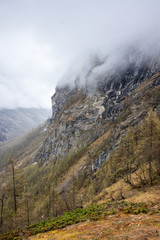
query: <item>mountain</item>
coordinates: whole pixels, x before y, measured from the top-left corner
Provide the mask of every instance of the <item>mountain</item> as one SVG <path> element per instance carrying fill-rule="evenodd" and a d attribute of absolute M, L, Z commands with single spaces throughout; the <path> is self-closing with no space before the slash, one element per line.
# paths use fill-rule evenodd
<path fill-rule="evenodd" d="M 22 108 L 18 108 L 16 109 L 1 109 L 0 112 L 0 142 L 3 142 L 7 140 L 10 140 L 25 134 L 26 133 L 39 125 L 49 118 L 51 113 L 49 109 L 41 109 L 27 108 L 29 109 Z"/>
<path fill-rule="evenodd" d="M 81 79 L 75 81 L 75 85 L 71 87 L 67 85 L 64 87 L 57 87 L 56 91 L 52 98 L 52 107 L 51 130 L 49 136 L 44 143 L 35 160 L 38 162 L 54 161 L 55 162 L 65 157 L 71 152 L 75 152 L 83 146 L 87 146 L 89 145 L 104 134 L 110 131 L 109 135 L 112 140 L 111 144 L 106 149 L 103 156 L 93 161 L 100 165 L 105 161 L 111 149 L 114 149 L 130 127 L 133 127 L 141 122 L 147 114 L 148 110 L 151 108 L 158 112 L 160 101 L 159 92 L 160 78 L 159 80 L 160 61 L 156 58 L 150 58 L 138 51 L 131 51 L 119 62 L 113 65 L 113 67 L 108 70 L 108 59 L 104 62 L 100 62 L 90 69 L 85 76 L 85 82 L 81 83 Z M 105 68 L 107 70 L 100 71 Z"/>
<path fill-rule="evenodd" d="M 5 193 L 5 204 L 1 212 L 5 223 L 1 227 L 3 231 L 32 224 L 28 229 L 27 234 L 37 233 L 62 227 L 89 219 L 96 220 L 102 215 L 101 207 L 96 205 L 97 212 L 92 204 L 108 202 L 109 212 L 104 213 L 103 217 L 116 213 L 118 218 L 119 210 L 129 214 L 150 213 L 159 215 L 159 205 L 160 147 L 160 62 L 159 55 L 148 55 L 139 49 L 131 49 L 119 58 L 107 57 L 93 63 L 87 71 L 78 73 L 73 83 L 70 79 L 57 87 L 55 93 L 52 97 L 52 116 L 44 125 L 29 134 L 24 140 L 13 147 L 3 151 L 3 155 L 0 159 L 1 165 L 1 201 Z M 78 208 L 67 216 L 66 212 Z M 83 208 L 91 204 L 90 210 Z M 78 219 L 74 215 L 77 211 Z M 5 163 L 9 157 L 8 165 Z M 34 224 L 37 220 L 41 223 Z M 142 201 L 146 203 L 137 203 Z"/>

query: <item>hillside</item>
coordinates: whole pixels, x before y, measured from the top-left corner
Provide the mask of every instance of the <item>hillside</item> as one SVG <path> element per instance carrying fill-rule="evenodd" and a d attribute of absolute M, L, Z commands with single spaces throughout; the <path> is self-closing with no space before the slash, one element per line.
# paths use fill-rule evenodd
<path fill-rule="evenodd" d="M 28 164 L 32 164 L 33 157 L 37 155 L 36 154 L 39 148 L 43 143 L 43 142 L 47 135 L 47 129 L 48 123 L 47 121 L 42 124 L 36 128 L 26 134 L 27 135 L 22 136 L 10 141 L 7 141 L 0 145 L 0 169 L 3 176 L 4 168 L 8 166 L 9 160 L 10 159 L 14 159 L 16 165 L 20 165 L 22 170 L 23 166 L 28 166 Z"/>
<path fill-rule="evenodd" d="M 160 199 L 159 201 L 160 188 L 156 186 L 157 187 L 146 188 L 146 193 L 143 191 L 136 192 L 138 196 L 133 197 L 127 200 L 109 201 L 101 203 L 102 204 L 93 203 L 83 208 L 79 208 L 66 212 L 61 215 L 54 218 L 50 218 L 31 225 L 20 231 L 20 230 L 7 234 L 0 234 L 2 240 L 15 239 L 20 239 L 18 240 L 27 239 L 35 240 L 42 239 L 69 240 L 73 239 L 77 240 L 88 239 L 96 240 L 101 239 L 120 239 L 127 239 L 129 240 L 138 239 L 142 240 L 147 239 L 160 239 L 159 233 L 160 231 Z M 143 202 L 139 200 L 144 200 Z"/>
<path fill-rule="evenodd" d="M 59 225 L 54 225 L 55 221 L 61 224 L 60 216 L 67 212 L 78 208 L 82 209 L 91 204 L 100 204 L 108 202 L 127 201 L 131 209 L 130 216 L 134 222 L 141 219 L 132 216 L 132 213 L 144 213 L 142 209 L 132 207 L 133 202 L 137 202 L 136 207 L 142 207 L 140 202 L 146 202 L 147 214 L 156 214 L 152 216 L 148 215 L 142 217 L 143 226 L 141 230 L 149 229 L 145 219 L 149 219 L 149 224 L 152 224 L 154 216 L 157 220 L 159 216 L 159 210 L 158 206 L 160 202 L 159 193 L 160 157 L 160 62 L 158 57 L 147 57 L 140 51 L 136 50 L 124 55 L 121 62 L 115 64 L 112 68 L 108 68 L 108 58 L 93 65 L 83 79 L 79 76 L 75 80 L 73 85 L 58 86 L 52 98 L 52 118 L 31 136 L 23 149 L 19 143 L 7 150 L 8 164 L 5 169 L 2 163 L 1 180 L 1 228 L 4 232 L 28 225 L 30 230 L 29 236 L 35 233 L 57 229 Z M 123 215 L 125 206 L 120 206 L 116 212 L 115 219 L 119 216 L 120 220 L 130 228 L 129 220 Z M 159 230 L 157 221 L 156 228 L 150 228 L 151 235 L 146 235 L 146 240 L 149 236 L 154 238 Z M 136 234 L 134 223 L 129 235 L 122 234 L 121 238 L 132 239 L 131 234 Z M 119 223 L 110 230 L 115 232 L 114 240 L 119 235 Z M 96 239 L 96 236 L 85 235 L 83 239 Z M 64 230 L 54 232 L 61 235 L 69 233 Z M 106 218 L 102 225 L 106 224 L 110 229 L 111 225 Z M 87 228 L 92 228 L 91 223 L 86 223 Z M 70 224 L 59 226 L 63 227 L 77 222 L 71 221 Z M 84 221 L 93 220 L 87 217 Z M 39 225 L 31 225 L 39 221 Z M 97 222 L 97 224 L 101 227 L 101 222 Z M 51 222 L 45 222 L 50 218 Z M 84 225 L 80 223 L 80 227 Z"/>
<path fill-rule="evenodd" d="M 35 240 L 41 239 L 47 240 L 51 239 L 58 240 L 72 240 L 72 239 L 76 240 L 89 239 L 96 240 L 101 239 L 105 240 L 112 239 L 120 239 L 118 240 L 126 239 L 130 240 L 139 239 L 139 240 L 150 239 L 156 240 L 160 239 L 159 233 L 160 229 L 159 225 L 160 223 L 160 213 L 152 214 L 154 215 L 144 214 L 137 215 L 122 213 L 124 212 L 117 212 L 119 213 L 112 214 L 107 217 L 97 220 L 92 220 L 85 222 L 81 222 L 77 224 L 74 224 L 63 229 L 53 230 L 46 233 L 41 233 L 28 239 Z"/>
<path fill-rule="evenodd" d="M 10 140 L 23 135 L 28 132 L 42 123 L 50 117 L 50 110 L 48 109 L 30 109 L 19 108 L 15 109 L 1 109 L 0 112 L 0 142 L 3 142 L 7 140 Z"/>

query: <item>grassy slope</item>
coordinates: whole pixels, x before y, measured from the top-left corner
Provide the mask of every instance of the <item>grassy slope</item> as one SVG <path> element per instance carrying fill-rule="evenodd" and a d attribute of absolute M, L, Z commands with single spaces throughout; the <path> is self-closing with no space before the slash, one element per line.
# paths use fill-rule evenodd
<path fill-rule="evenodd" d="M 7 163 L 9 158 L 13 158 L 14 159 L 21 164 L 24 163 L 24 165 L 28 165 L 28 159 L 33 159 L 33 157 L 37 151 L 40 146 L 43 142 L 45 138 L 47 133 L 45 131 L 44 133 L 45 126 L 46 128 L 46 123 L 44 124 L 29 132 L 29 133 L 22 137 L 16 138 L 18 139 L 10 140 L 10 141 L 0 145 L 0 170 L 4 168 L 2 167 L 5 167 Z"/>
<path fill-rule="evenodd" d="M 31 240 L 44 239 L 48 239 L 61 240 L 66 239 L 68 240 L 73 239 L 77 240 L 90 239 L 94 240 L 103 239 L 137 239 L 141 240 L 148 239 L 160 239 L 160 184 L 152 187 L 147 187 L 144 189 L 135 189 L 134 193 L 126 199 L 128 204 L 129 205 L 124 207 L 123 201 L 106 202 L 111 204 L 110 210 L 107 209 L 107 214 L 102 214 L 97 221 L 95 217 L 94 222 L 91 216 L 86 222 L 82 223 L 74 224 L 63 229 L 57 230 L 53 230 L 46 233 L 41 233 L 37 235 L 30 238 Z M 119 182 L 115 184 L 111 187 L 105 190 L 106 192 L 111 190 L 116 192 L 119 187 L 122 183 L 121 179 Z M 107 194 L 99 201 L 100 205 L 110 199 L 106 198 Z M 124 195 L 130 192 L 127 185 L 124 188 Z M 135 207 L 131 207 L 132 203 Z M 148 209 L 146 213 L 144 209 Z M 142 205 L 145 207 L 138 207 Z M 133 203 L 137 203 L 135 206 Z"/>
<path fill-rule="evenodd" d="M 150 188 L 149 187 L 143 190 L 144 191 L 136 189 L 132 198 L 119 201 L 105 201 L 105 198 L 101 200 L 101 204 L 92 204 L 82 209 L 82 208 L 71 211 L 55 218 L 42 221 L 32 225 L 21 231 L 15 232 L 9 235 L 0 235 L 0 239 L 5 240 L 18 239 L 16 240 L 27 239 L 36 240 L 40 239 L 69 240 L 73 239 L 77 240 L 90 239 L 94 240 L 103 239 L 129 239 L 127 240 L 136 239 L 142 240 L 147 239 L 160 239 L 160 185 L 157 185 Z M 120 182 L 116 184 L 122 184 Z M 31 236 L 35 234 L 38 235 Z"/>
<path fill-rule="evenodd" d="M 65 228 L 61 230 L 56 230 L 41 234 L 30 238 L 32 240 L 43 240 L 41 239 L 47 240 L 51 239 L 58 240 L 79 240 L 92 239 L 90 240 L 109 239 L 121 240 L 126 239 L 131 240 L 140 239 L 138 240 L 151 239 L 156 240 L 160 239 L 159 235 L 160 229 L 160 214 L 148 215 L 127 215 L 123 213 L 119 213 L 114 215 L 109 216 L 104 220 L 95 221 L 91 221 L 83 223 L 81 223 Z"/>

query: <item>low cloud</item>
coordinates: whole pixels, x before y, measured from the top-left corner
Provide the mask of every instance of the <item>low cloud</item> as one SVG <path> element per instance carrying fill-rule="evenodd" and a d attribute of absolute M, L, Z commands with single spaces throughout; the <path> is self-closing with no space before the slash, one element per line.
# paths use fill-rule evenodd
<path fill-rule="evenodd" d="M 159 23 L 160 21 L 160 0 L 118 0 L 84 0 L 80 1 L 68 0 L 53 1 L 49 0 L 22 0 L 9 1 L 3 0 L 0 3 L 0 90 L 1 97 L 0 104 L 0 108 L 29 107 L 50 107 L 50 98 L 53 94 L 57 84 L 62 85 L 68 82 L 72 84 L 78 74 L 81 81 L 85 81 L 85 76 L 92 63 L 95 56 L 105 63 L 94 70 L 90 80 L 91 82 L 93 78 L 99 77 L 111 67 L 118 62 L 123 54 L 123 50 L 130 45 L 134 45 L 143 46 L 143 50 L 149 55 L 154 54 L 155 47 L 160 41 L 159 33 L 160 29 Z M 111 57 L 106 60 L 106 55 Z"/>

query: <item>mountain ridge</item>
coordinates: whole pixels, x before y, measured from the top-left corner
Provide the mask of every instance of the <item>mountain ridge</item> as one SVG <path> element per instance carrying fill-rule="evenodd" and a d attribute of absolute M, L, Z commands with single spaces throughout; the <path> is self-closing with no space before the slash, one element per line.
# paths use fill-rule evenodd
<path fill-rule="evenodd" d="M 0 142 L 3 142 L 7 140 L 10 140 L 23 135 L 31 130 L 41 124 L 50 117 L 50 110 L 48 109 L 23 108 L 17 108 L 15 109 L 0 109 Z"/>

